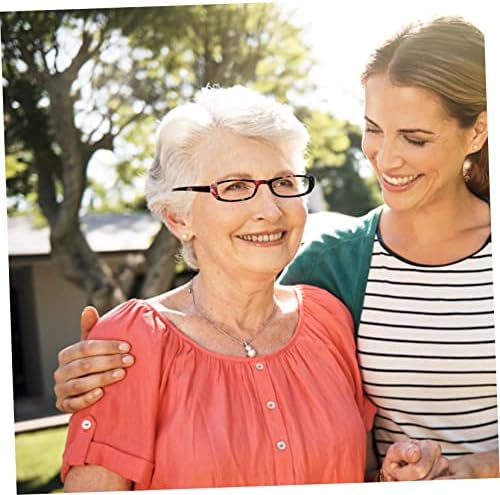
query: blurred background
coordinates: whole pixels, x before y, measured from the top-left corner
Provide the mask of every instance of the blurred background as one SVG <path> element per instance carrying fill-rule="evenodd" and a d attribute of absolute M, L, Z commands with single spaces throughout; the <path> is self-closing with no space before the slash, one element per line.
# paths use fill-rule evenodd
<path fill-rule="evenodd" d="M 190 99 L 195 91 L 208 84 L 224 86 L 242 84 L 289 104 L 311 132 L 307 169 L 318 178 L 318 187 L 309 204 L 311 223 L 316 228 L 324 222 L 341 222 L 345 215 L 361 215 L 381 202 L 378 186 L 361 151 L 363 100 L 359 76 L 370 50 L 408 21 L 444 13 L 464 16 L 481 27 L 481 18 L 488 13 L 462 2 L 441 2 L 437 9 L 429 0 L 410 6 L 387 1 L 366 4 L 360 1 L 336 3 L 334 8 L 324 2 L 291 0 L 272 3 L 243 3 L 125 8 L 90 8 L 81 10 L 5 11 L 0 13 L 1 28 L 7 224 L 12 362 L 19 494 L 59 491 L 58 468 L 67 419 L 54 408 L 53 375 L 59 350 L 79 339 L 79 313 L 86 303 L 95 305 L 101 313 L 129 298 L 146 298 L 185 282 L 192 274 L 176 256 L 180 244 L 146 209 L 144 194 L 145 172 L 153 157 L 156 124 L 171 108 Z M 47 453 L 46 460 L 32 457 L 35 451 Z"/>

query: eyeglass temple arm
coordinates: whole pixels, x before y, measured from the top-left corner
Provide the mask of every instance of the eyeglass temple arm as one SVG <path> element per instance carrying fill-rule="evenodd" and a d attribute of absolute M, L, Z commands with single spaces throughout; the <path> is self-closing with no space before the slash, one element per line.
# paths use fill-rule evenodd
<path fill-rule="evenodd" d="M 180 187 L 176 187 L 171 190 L 173 191 L 184 191 L 205 192 L 211 192 L 211 186 L 184 186 Z"/>

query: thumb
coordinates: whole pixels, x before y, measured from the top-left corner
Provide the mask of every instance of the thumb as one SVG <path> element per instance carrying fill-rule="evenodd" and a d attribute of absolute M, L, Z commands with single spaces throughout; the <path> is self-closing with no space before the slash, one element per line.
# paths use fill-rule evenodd
<path fill-rule="evenodd" d="M 86 340 L 91 330 L 99 318 L 99 314 L 96 308 L 92 306 L 86 306 L 83 310 L 81 314 L 80 325 L 80 340 Z"/>

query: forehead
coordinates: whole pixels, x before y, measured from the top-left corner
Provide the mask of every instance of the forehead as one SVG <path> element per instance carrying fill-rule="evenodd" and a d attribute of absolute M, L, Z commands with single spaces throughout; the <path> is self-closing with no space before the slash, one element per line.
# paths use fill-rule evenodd
<path fill-rule="evenodd" d="M 266 178 L 273 175 L 277 171 L 285 169 L 294 170 L 293 163 L 285 157 L 279 148 L 266 140 L 242 136 L 225 129 L 215 129 L 202 139 L 196 147 L 195 158 L 200 171 L 199 178 L 213 181 L 232 174 L 239 176 L 246 174 L 254 178 Z"/>
<path fill-rule="evenodd" d="M 402 127 L 418 127 L 426 125 L 443 123 L 451 120 L 446 111 L 438 95 L 432 91 L 416 86 L 402 86 L 393 84 L 386 74 L 378 74 L 370 77 L 365 84 L 365 116 L 381 125 L 384 121 L 394 123 Z"/>

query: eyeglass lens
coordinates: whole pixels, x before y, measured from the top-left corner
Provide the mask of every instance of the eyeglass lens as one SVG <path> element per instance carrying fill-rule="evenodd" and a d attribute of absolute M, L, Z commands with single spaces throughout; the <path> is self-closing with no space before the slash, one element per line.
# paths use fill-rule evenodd
<path fill-rule="evenodd" d="M 257 185 L 254 180 L 244 179 L 237 180 L 227 180 L 217 183 L 217 191 L 220 199 L 234 201 L 248 199 L 254 195 Z M 310 183 L 308 177 L 298 176 L 287 176 L 274 179 L 268 183 L 273 193 L 282 197 L 292 197 L 299 196 L 306 193 L 310 187 Z"/>

